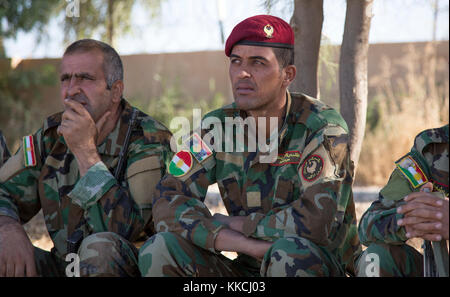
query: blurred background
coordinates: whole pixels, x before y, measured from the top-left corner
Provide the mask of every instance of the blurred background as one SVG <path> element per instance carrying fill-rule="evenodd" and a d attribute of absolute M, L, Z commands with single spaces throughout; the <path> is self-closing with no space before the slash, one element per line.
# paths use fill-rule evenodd
<path fill-rule="evenodd" d="M 46 117 L 62 109 L 59 93 L 58 75 L 60 60 L 65 48 L 79 38 L 96 38 L 111 44 L 123 58 L 125 77 L 125 99 L 168 126 L 174 116 L 191 116 L 193 107 L 201 108 L 203 114 L 233 101 L 228 75 L 228 59 L 223 52 L 225 40 L 237 23 L 250 16 L 269 13 L 292 23 L 293 13 L 302 0 L 51 0 L 0 0 L 0 129 L 6 137 L 9 149 L 15 153 L 23 136 L 36 132 Z M 358 196 L 359 217 L 371 200 L 375 199 L 380 186 L 386 183 L 397 159 L 411 149 L 415 135 L 422 130 L 447 124 L 449 118 L 449 2 L 445 0 L 373 0 L 367 60 L 367 111 L 365 131 L 355 182 Z M 339 73 L 340 48 L 343 41 L 347 4 L 346 0 L 324 0 L 318 71 L 318 93 L 322 101 L 340 110 Z M 213 188 L 208 204 L 215 211 L 224 211 L 217 197 L 217 190 Z M 35 243 L 42 239 L 45 249 L 44 225 L 31 224 L 31 228 L 42 228 L 31 235 Z"/>

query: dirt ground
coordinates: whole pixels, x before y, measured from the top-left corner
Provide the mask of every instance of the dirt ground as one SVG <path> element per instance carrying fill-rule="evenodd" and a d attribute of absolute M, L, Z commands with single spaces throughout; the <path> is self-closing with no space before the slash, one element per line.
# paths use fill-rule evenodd
<path fill-rule="evenodd" d="M 42 213 L 42 211 L 26 224 L 23 226 L 33 244 L 38 247 L 45 250 L 50 251 L 53 246 L 47 231 Z M 365 187 L 363 188 L 354 188 L 354 192 L 356 212 L 358 222 L 365 211 L 377 197 L 379 188 L 375 187 Z M 217 186 L 211 186 L 208 192 L 205 202 L 212 214 L 217 213 L 228 215 L 228 214 L 220 198 Z M 422 244 L 421 240 L 409 240 L 407 243 L 411 245 L 421 252 L 422 252 L 421 244 Z M 236 253 L 228 252 L 223 252 L 224 255 L 232 259 L 236 258 Z"/>

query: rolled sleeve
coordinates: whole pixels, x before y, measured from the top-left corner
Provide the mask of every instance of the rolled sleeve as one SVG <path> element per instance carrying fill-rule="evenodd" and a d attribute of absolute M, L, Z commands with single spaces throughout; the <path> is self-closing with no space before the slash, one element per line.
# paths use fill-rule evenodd
<path fill-rule="evenodd" d="M 116 180 L 103 162 L 98 162 L 93 166 L 89 168 L 87 172 L 77 183 L 72 191 L 67 195 L 72 199 L 73 203 L 79 205 L 82 209 L 86 210 L 93 205 L 111 189 L 116 184 Z"/>
<path fill-rule="evenodd" d="M 4 207 L 0 207 L 0 216 L 7 216 L 12 218 L 18 222 L 20 222 L 20 219 L 16 212 L 9 208 Z"/>

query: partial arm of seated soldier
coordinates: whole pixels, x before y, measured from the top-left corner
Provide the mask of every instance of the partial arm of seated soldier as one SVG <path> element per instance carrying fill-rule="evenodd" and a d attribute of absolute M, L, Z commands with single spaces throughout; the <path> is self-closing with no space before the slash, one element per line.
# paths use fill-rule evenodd
<path fill-rule="evenodd" d="M 214 243 L 215 249 L 219 251 L 226 251 L 242 253 L 253 257 L 261 261 L 265 254 L 272 244 L 271 242 L 265 241 L 247 237 L 241 233 L 232 229 L 221 229 L 218 233 Z"/>
<path fill-rule="evenodd" d="M 4 216 L 0 215 L 0 277 L 21 277 L 25 276 L 32 277 L 37 275 L 34 257 L 34 248 L 24 229 L 20 223 L 14 219 L 8 216 Z"/>
<path fill-rule="evenodd" d="M 34 167 L 24 167 L 23 154 L 23 148 L 21 146 L 14 156 L 9 159 L 0 170 L 0 276 L 12 277 L 17 276 L 36 276 L 36 269 L 34 259 L 34 248 L 22 225 L 32 218 L 38 212 L 41 207 L 37 187 L 37 181 L 40 170 L 41 161 Z M 40 137 L 42 130 L 38 130 L 35 137 Z M 20 173 L 16 172 L 20 169 Z"/>
<path fill-rule="evenodd" d="M 97 146 L 102 142 L 113 129 L 116 122 L 119 116 L 120 109 L 113 115 L 114 119 L 107 122 L 108 117 L 112 114 L 108 111 L 95 123 L 88 111 L 79 103 L 70 99 L 65 99 L 64 102 L 65 108 L 60 125 L 57 130 L 59 134 L 63 136 L 71 152 L 75 155 L 80 173 L 81 178 L 87 173 L 89 168 L 102 161 L 97 150 Z"/>
<path fill-rule="evenodd" d="M 62 118 L 61 124 L 58 128 L 58 133 L 63 135 L 68 147 L 75 156 L 78 164 L 81 178 L 68 195 L 72 201 L 88 212 L 98 213 L 102 214 L 100 222 L 89 222 L 93 232 L 112 231 L 131 241 L 143 230 L 145 223 L 137 205 L 131 196 L 129 189 L 121 186 L 103 163 L 96 148 L 108 135 L 113 129 L 120 114 L 120 108 L 114 116 L 108 111 L 95 123 L 86 109 L 78 102 L 66 99 L 64 103 L 66 108 Z M 135 155 L 149 156 L 148 152 L 140 151 Z M 129 160 L 134 158 L 133 152 L 129 152 Z M 110 115 L 113 120 L 107 120 Z"/>
<path fill-rule="evenodd" d="M 430 182 L 422 186 L 421 192 L 414 192 L 405 197 L 406 204 L 397 208 L 397 212 L 404 215 L 403 219 L 398 220 L 398 225 L 406 227 L 406 237 L 411 238 L 418 237 L 426 240 L 435 241 L 439 241 L 443 239 L 449 240 L 449 202 L 448 198 L 444 199 L 439 198 L 430 193 L 423 192 L 423 188 L 427 188 L 432 190 L 433 186 Z"/>

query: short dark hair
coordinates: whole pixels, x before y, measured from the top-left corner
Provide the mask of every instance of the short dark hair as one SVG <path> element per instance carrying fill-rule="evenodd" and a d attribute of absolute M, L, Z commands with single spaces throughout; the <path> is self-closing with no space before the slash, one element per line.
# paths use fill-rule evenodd
<path fill-rule="evenodd" d="M 103 70 L 107 85 L 107 89 L 111 89 L 113 83 L 119 80 L 123 80 L 123 65 L 120 57 L 116 51 L 109 45 L 103 42 L 97 40 L 89 39 L 82 39 L 73 43 L 65 50 L 64 55 L 72 54 L 76 52 L 86 52 L 94 50 L 100 50 L 103 55 Z"/>
<path fill-rule="evenodd" d="M 273 51 L 277 59 L 281 69 L 282 69 L 290 65 L 294 65 L 294 49 L 286 48 L 278 48 L 272 47 Z"/>

